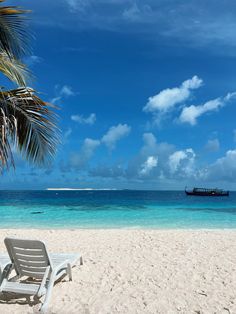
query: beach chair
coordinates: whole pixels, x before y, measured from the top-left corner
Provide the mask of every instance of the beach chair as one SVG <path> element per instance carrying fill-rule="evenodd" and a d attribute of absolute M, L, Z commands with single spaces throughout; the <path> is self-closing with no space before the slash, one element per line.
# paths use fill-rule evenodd
<path fill-rule="evenodd" d="M 60 278 L 65 275 L 68 275 L 70 281 L 72 278 L 72 268 L 79 258 L 82 265 L 82 257 L 77 254 L 61 254 L 54 253 L 50 255 L 48 253 L 44 242 L 37 240 L 27 240 L 12 238 L 5 238 L 4 242 L 10 259 L 8 264 L 5 256 L 1 256 L 0 261 L 5 262 L 5 268 L 3 269 L 0 281 L 0 292 L 8 292 L 26 295 L 31 295 L 40 298 L 44 295 L 44 300 L 40 309 L 42 313 L 46 313 L 54 283 Z M 10 277 L 13 269 L 16 274 L 14 277 Z M 26 278 L 30 278 L 27 283 Z"/>

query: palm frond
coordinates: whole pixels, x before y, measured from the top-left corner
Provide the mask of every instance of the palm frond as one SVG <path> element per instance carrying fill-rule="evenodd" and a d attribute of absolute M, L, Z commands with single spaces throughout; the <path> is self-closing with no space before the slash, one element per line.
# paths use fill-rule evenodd
<path fill-rule="evenodd" d="M 0 6 L 0 50 L 5 51 L 9 56 L 13 56 L 17 59 L 24 55 L 28 52 L 28 44 L 29 34 L 25 26 L 25 21 L 24 14 L 30 11 L 23 10 L 18 7 L 14 6 Z M 4 2 L 3 0 L 0 2 Z"/>
<path fill-rule="evenodd" d="M 4 52 L 0 52 L 0 72 L 7 76 L 10 80 L 14 82 L 20 86 L 26 86 L 27 81 L 31 76 L 30 72 L 25 65 L 18 60 L 14 58 L 13 57 L 9 58 L 8 54 Z"/>
<path fill-rule="evenodd" d="M 11 147 L 9 143 L 8 139 L 3 137 L 1 131 L 0 133 L 0 172 L 2 172 L 4 168 L 8 168 L 11 166 L 9 165 L 14 166 L 14 160 L 12 154 Z"/>
<path fill-rule="evenodd" d="M 29 160 L 35 163 L 43 164 L 50 160 L 54 156 L 58 142 L 56 122 L 56 117 L 55 113 L 52 109 L 53 105 L 46 103 L 38 97 L 33 89 L 29 88 L 18 88 L 13 90 L 0 92 L 0 119 L 2 119 L 2 123 L 3 128 L 2 133 L 2 140 L 7 139 L 9 144 L 10 141 L 15 143 L 20 152 Z M 9 157 L 9 151 L 2 150 L 0 145 L 0 161 L 2 161 L 2 165 L 7 164 L 7 160 Z"/>
<path fill-rule="evenodd" d="M 12 154 L 10 146 L 7 135 L 8 129 L 9 128 L 8 123 L 9 121 L 3 109 L 3 108 L 0 107 L 0 152 L 0 171 L 1 173 L 4 168 L 8 168 L 9 166 L 9 164 L 14 165 L 14 161 L 12 157 Z"/>

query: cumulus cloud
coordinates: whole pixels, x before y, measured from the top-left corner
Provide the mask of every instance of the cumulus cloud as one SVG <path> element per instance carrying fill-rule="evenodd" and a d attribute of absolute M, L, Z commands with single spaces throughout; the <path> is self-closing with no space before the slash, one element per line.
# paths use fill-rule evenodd
<path fill-rule="evenodd" d="M 167 143 L 158 143 L 156 136 L 152 133 L 143 133 L 143 144 L 139 151 L 127 162 L 107 166 L 106 164 L 93 168 L 90 172 L 91 175 L 109 178 L 122 178 L 126 180 L 134 180 L 138 182 L 145 181 L 151 181 L 156 182 L 159 180 L 176 180 L 186 178 L 195 178 L 196 176 L 195 153 L 193 149 L 189 148 L 182 150 L 176 150 L 175 146 Z"/>
<path fill-rule="evenodd" d="M 102 137 L 101 142 L 105 144 L 109 149 L 114 149 L 116 145 L 117 141 L 126 136 L 130 133 L 131 129 L 131 127 L 126 124 L 119 124 L 116 126 L 112 126 L 104 136 Z"/>
<path fill-rule="evenodd" d="M 217 99 L 211 100 L 202 105 L 197 106 L 193 105 L 183 108 L 183 109 L 179 118 L 179 121 L 183 123 L 188 123 L 192 125 L 195 125 L 197 122 L 197 118 L 198 118 L 205 113 L 210 111 L 214 111 L 218 109 L 224 105 L 224 104 L 219 98 Z"/>
<path fill-rule="evenodd" d="M 88 117 L 83 117 L 83 115 L 73 115 L 71 116 L 71 120 L 77 122 L 81 124 L 86 124 L 93 125 L 95 123 L 96 119 L 96 115 L 95 113 L 91 113 Z"/>
<path fill-rule="evenodd" d="M 215 152 L 219 150 L 220 148 L 220 143 L 218 139 L 213 139 L 211 140 L 211 139 L 207 141 L 209 142 L 207 142 L 205 147 L 207 151 L 211 152 Z"/>
<path fill-rule="evenodd" d="M 118 124 L 117 126 L 112 126 L 108 131 L 100 140 L 96 139 L 86 138 L 83 143 L 81 149 L 77 152 L 73 152 L 70 156 L 68 162 L 61 161 L 60 166 L 61 171 L 64 172 L 70 171 L 71 169 L 75 169 L 79 170 L 84 168 L 88 164 L 90 160 L 93 156 L 97 148 L 102 144 L 106 145 L 110 149 L 114 149 L 116 144 L 118 140 L 129 134 L 131 128 L 127 125 Z M 118 167 L 116 171 L 111 168 L 100 166 L 99 169 L 94 168 L 91 172 L 95 173 L 104 173 L 109 170 L 109 173 L 117 173 Z M 64 134 L 64 139 L 66 142 L 72 131 L 70 127 Z M 75 121 L 81 122 L 81 116 L 77 119 L 76 115 Z M 82 118 L 87 120 L 89 118 Z M 92 115 L 92 120 L 94 119 Z"/>
<path fill-rule="evenodd" d="M 149 174 L 152 170 L 153 168 L 157 167 L 158 161 L 158 157 L 150 156 L 149 156 L 146 161 L 142 164 L 140 172 L 140 175 L 145 175 Z"/>
<path fill-rule="evenodd" d="M 162 91 L 156 95 L 151 97 L 150 96 L 146 105 L 143 109 L 146 112 L 161 112 L 165 113 L 171 109 L 176 105 L 181 103 L 189 99 L 191 95 L 191 91 L 200 87 L 203 83 L 202 79 L 198 78 L 198 76 L 194 76 L 190 79 L 185 81 L 181 84 L 181 86 L 173 88 L 168 88 Z"/>
<path fill-rule="evenodd" d="M 62 86 L 62 87 L 60 91 L 60 95 L 62 96 L 66 95 L 64 96 L 74 96 L 75 94 L 75 92 L 73 91 L 71 86 L 66 85 Z"/>
<path fill-rule="evenodd" d="M 178 172 L 183 172 L 188 175 L 191 175 L 193 172 L 193 167 L 196 155 L 195 154 L 192 148 L 188 148 L 188 149 L 176 151 L 172 154 L 169 157 L 169 162 L 170 172 L 171 174 L 175 174 L 178 170 Z"/>
<path fill-rule="evenodd" d="M 141 149 L 141 155 L 145 156 L 145 157 L 149 155 L 150 154 L 156 154 L 157 152 L 158 147 L 157 144 L 157 140 L 153 133 L 144 133 L 143 136 L 143 145 Z"/>
<path fill-rule="evenodd" d="M 225 97 L 221 98 L 217 98 L 206 102 L 205 104 L 196 106 L 195 105 L 187 106 L 189 107 L 184 107 L 179 118 L 180 123 L 188 123 L 191 125 L 196 125 L 197 121 L 198 118 L 207 112 L 216 111 L 227 104 L 229 101 L 236 97 L 236 92 L 232 93 L 228 93 Z"/>
<path fill-rule="evenodd" d="M 127 178 L 140 178 L 140 171 L 149 171 L 148 175 L 142 177 L 142 179 L 157 179 L 161 173 L 168 173 L 169 169 L 167 162 L 169 156 L 174 150 L 174 146 L 170 144 L 166 143 L 158 143 L 156 136 L 152 133 L 143 133 L 143 144 L 136 156 L 135 156 L 129 161 L 126 173 Z M 152 156 L 154 158 L 148 158 Z M 156 162 L 156 166 L 154 166 Z M 151 169 L 151 165 L 153 166 Z"/>
<path fill-rule="evenodd" d="M 236 174 L 236 150 L 228 150 L 224 156 L 216 160 L 216 162 L 211 165 L 204 170 L 204 178 L 205 180 L 218 181 L 223 180 L 221 181 L 235 182 Z"/>
<path fill-rule="evenodd" d="M 55 104 L 56 104 L 61 101 L 63 97 L 66 97 L 75 96 L 76 94 L 73 90 L 71 86 L 67 85 L 62 85 L 64 86 L 60 87 L 57 85 L 55 86 L 56 96 L 50 100 L 50 103 Z"/>
<path fill-rule="evenodd" d="M 92 157 L 95 151 L 99 146 L 101 141 L 88 138 L 87 137 L 84 141 L 83 145 L 79 153 L 74 153 L 70 156 L 69 165 L 72 168 L 76 169 L 80 169 L 86 165 L 87 163 Z"/>

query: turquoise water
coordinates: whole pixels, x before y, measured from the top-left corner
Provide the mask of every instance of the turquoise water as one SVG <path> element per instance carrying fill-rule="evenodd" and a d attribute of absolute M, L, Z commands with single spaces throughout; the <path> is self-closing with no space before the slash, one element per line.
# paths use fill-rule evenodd
<path fill-rule="evenodd" d="M 115 228 L 236 228 L 236 192 L 231 192 L 229 197 L 202 197 L 186 196 L 183 191 L 135 191 L 126 190 L 122 191 L 0 191 L 0 214 L 1 212 L 0 228 Z"/>

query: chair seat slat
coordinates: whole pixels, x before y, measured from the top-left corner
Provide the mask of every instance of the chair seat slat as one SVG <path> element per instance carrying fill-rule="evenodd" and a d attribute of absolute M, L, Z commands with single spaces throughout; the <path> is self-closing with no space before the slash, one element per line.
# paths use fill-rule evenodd
<path fill-rule="evenodd" d="M 41 243 L 37 240 L 29 240 L 31 241 L 20 239 L 11 239 L 11 245 L 16 248 L 21 248 L 25 249 L 23 248 L 33 249 L 37 249 L 41 248 L 42 250 L 44 247 L 44 245 L 41 241 Z"/>
<path fill-rule="evenodd" d="M 48 266 L 48 264 L 45 260 L 41 261 L 31 261 L 22 259 L 18 259 L 19 264 L 22 265 L 28 266 L 31 267 L 44 267 L 44 268 Z"/>
<path fill-rule="evenodd" d="M 28 269 L 26 270 L 38 271 L 42 272 L 40 271 L 45 271 L 45 268 L 48 266 L 31 266 L 23 264 L 20 263 L 19 265 L 23 268 Z"/>
<path fill-rule="evenodd" d="M 20 260 L 35 261 L 45 261 L 45 256 L 32 256 L 20 254 L 16 254 L 15 257 L 18 259 L 16 260 Z"/>
<path fill-rule="evenodd" d="M 20 249 L 14 249 L 14 253 L 17 254 L 23 255 L 36 256 L 42 256 L 44 255 L 44 251 L 40 250 L 32 250 L 24 249 L 26 250 Z"/>
<path fill-rule="evenodd" d="M 6 283 L 3 288 L 3 291 L 16 293 L 25 294 L 32 294 L 30 295 L 36 294 L 39 288 L 39 285 L 35 284 L 28 284 L 13 282 L 6 282 Z"/>
<path fill-rule="evenodd" d="M 24 276 L 31 277 L 37 279 L 42 279 L 44 275 L 45 271 L 44 269 L 44 272 L 31 271 L 24 268 L 21 269 L 21 274 Z"/>

